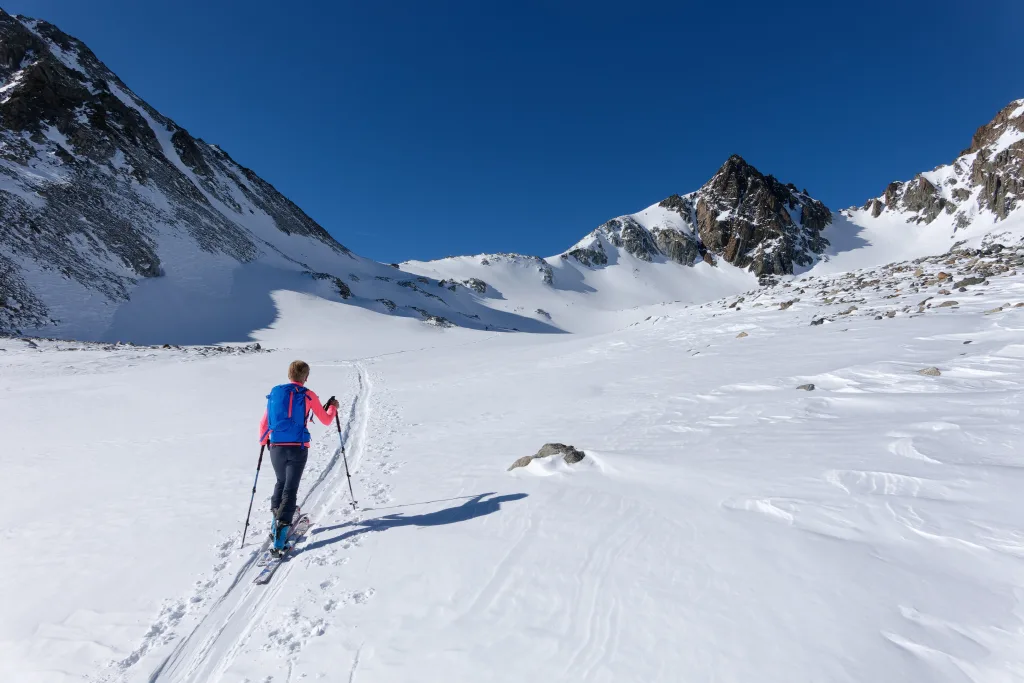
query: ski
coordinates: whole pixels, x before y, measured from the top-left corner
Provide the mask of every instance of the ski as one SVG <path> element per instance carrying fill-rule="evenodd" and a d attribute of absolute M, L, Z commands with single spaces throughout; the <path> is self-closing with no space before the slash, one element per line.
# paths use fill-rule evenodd
<path fill-rule="evenodd" d="M 292 526 L 285 548 L 278 555 L 268 549 L 257 562 L 263 568 L 254 580 L 255 584 L 267 584 L 275 572 L 291 551 L 309 529 L 312 523 L 308 515 L 302 515 Z"/>

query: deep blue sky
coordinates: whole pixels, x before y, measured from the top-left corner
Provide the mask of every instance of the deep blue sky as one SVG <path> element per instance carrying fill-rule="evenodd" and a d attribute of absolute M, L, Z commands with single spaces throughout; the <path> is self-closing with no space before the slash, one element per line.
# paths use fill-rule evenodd
<path fill-rule="evenodd" d="M 1018 48 L 1024 5 L 1020 0 L 807 2 L 666 2 L 450 1 L 266 2 L 259 0 L 0 0 L 5 10 L 48 20 L 83 41 L 141 97 L 199 137 L 219 145 L 294 200 L 349 248 L 383 261 L 496 251 L 557 254 L 606 219 L 641 209 L 672 193 L 696 190 L 732 152 L 839 209 L 880 194 L 887 183 L 949 161 L 969 143 L 972 132 L 1011 100 L 1024 96 L 1024 63 Z"/>

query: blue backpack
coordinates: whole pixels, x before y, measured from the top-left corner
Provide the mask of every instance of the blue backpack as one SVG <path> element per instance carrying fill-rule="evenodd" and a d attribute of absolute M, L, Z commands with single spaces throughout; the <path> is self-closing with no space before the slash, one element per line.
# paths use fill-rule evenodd
<path fill-rule="evenodd" d="M 274 387 L 268 397 L 268 405 L 267 410 L 271 444 L 304 444 L 311 441 L 311 437 L 306 425 L 307 420 L 306 409 L 306 388 L 295 384 L 282 384 Z"/>

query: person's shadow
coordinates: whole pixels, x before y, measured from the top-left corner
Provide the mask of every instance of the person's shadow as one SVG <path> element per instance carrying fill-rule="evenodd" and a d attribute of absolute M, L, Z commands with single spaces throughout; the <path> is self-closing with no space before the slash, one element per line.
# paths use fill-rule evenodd
<path fill-rule="evenodd" d="M 368 532 L 384 531 L 390 528 L 405 526 L 428 527 L 457 523 L 498 512 L 503 503 L 524 499 L 528 494 L 521 493 L 497 496 L 492 492 L 474 496 L 462 504 L 429 513 L 407 516 L 403 513 L 395 513 L 376 518 L 349 522 L 332 526 L 313 529 L 310 535 L 316 535 L 344 528 L 348 530 L 336 536 L 315 541 L 301 548 L 300 553 L 308 552 Z"/>

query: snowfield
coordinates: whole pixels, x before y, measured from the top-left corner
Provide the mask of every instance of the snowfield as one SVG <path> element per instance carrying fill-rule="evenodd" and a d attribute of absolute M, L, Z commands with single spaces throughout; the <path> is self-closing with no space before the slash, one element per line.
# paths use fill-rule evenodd
<path fill-rule="evenodd" d="M 994 682 L 1024 680 L 1024 464 L 1021 423 L 1024 369 L 1024 250 L 966 254 L 845 274 L 821 273 L 705 304 L 661 304 L 607 313 L 608 333 L 532 335 L 434 327 L 301 293 L 278 291 L 276 324 L 255 334 L 262 348 L 156 348 L 0 339 L 1 407 L 9 447 L 0 455 L 5 525 L 4 608 L 0 622 L 0 679 L 20 682 L 458 681 L 953 681 Z M 337 393 L 358 505 L 353 513 L 334 427 L 317 427 L 299 501 L 315 522 L 298 551 L 266 587 L 253 585 L 254 559 L 267 532 L 272 470 L 265 459 L 246 547 L 238 548 L 258 453 L 256 434 L 265 394 L 297 356 L 312 363 L 311 387 L 323 397 Z M 576 466 L 543 459 L 509 472 L 509 464 L 555 440 L 587 452 Z"/>

